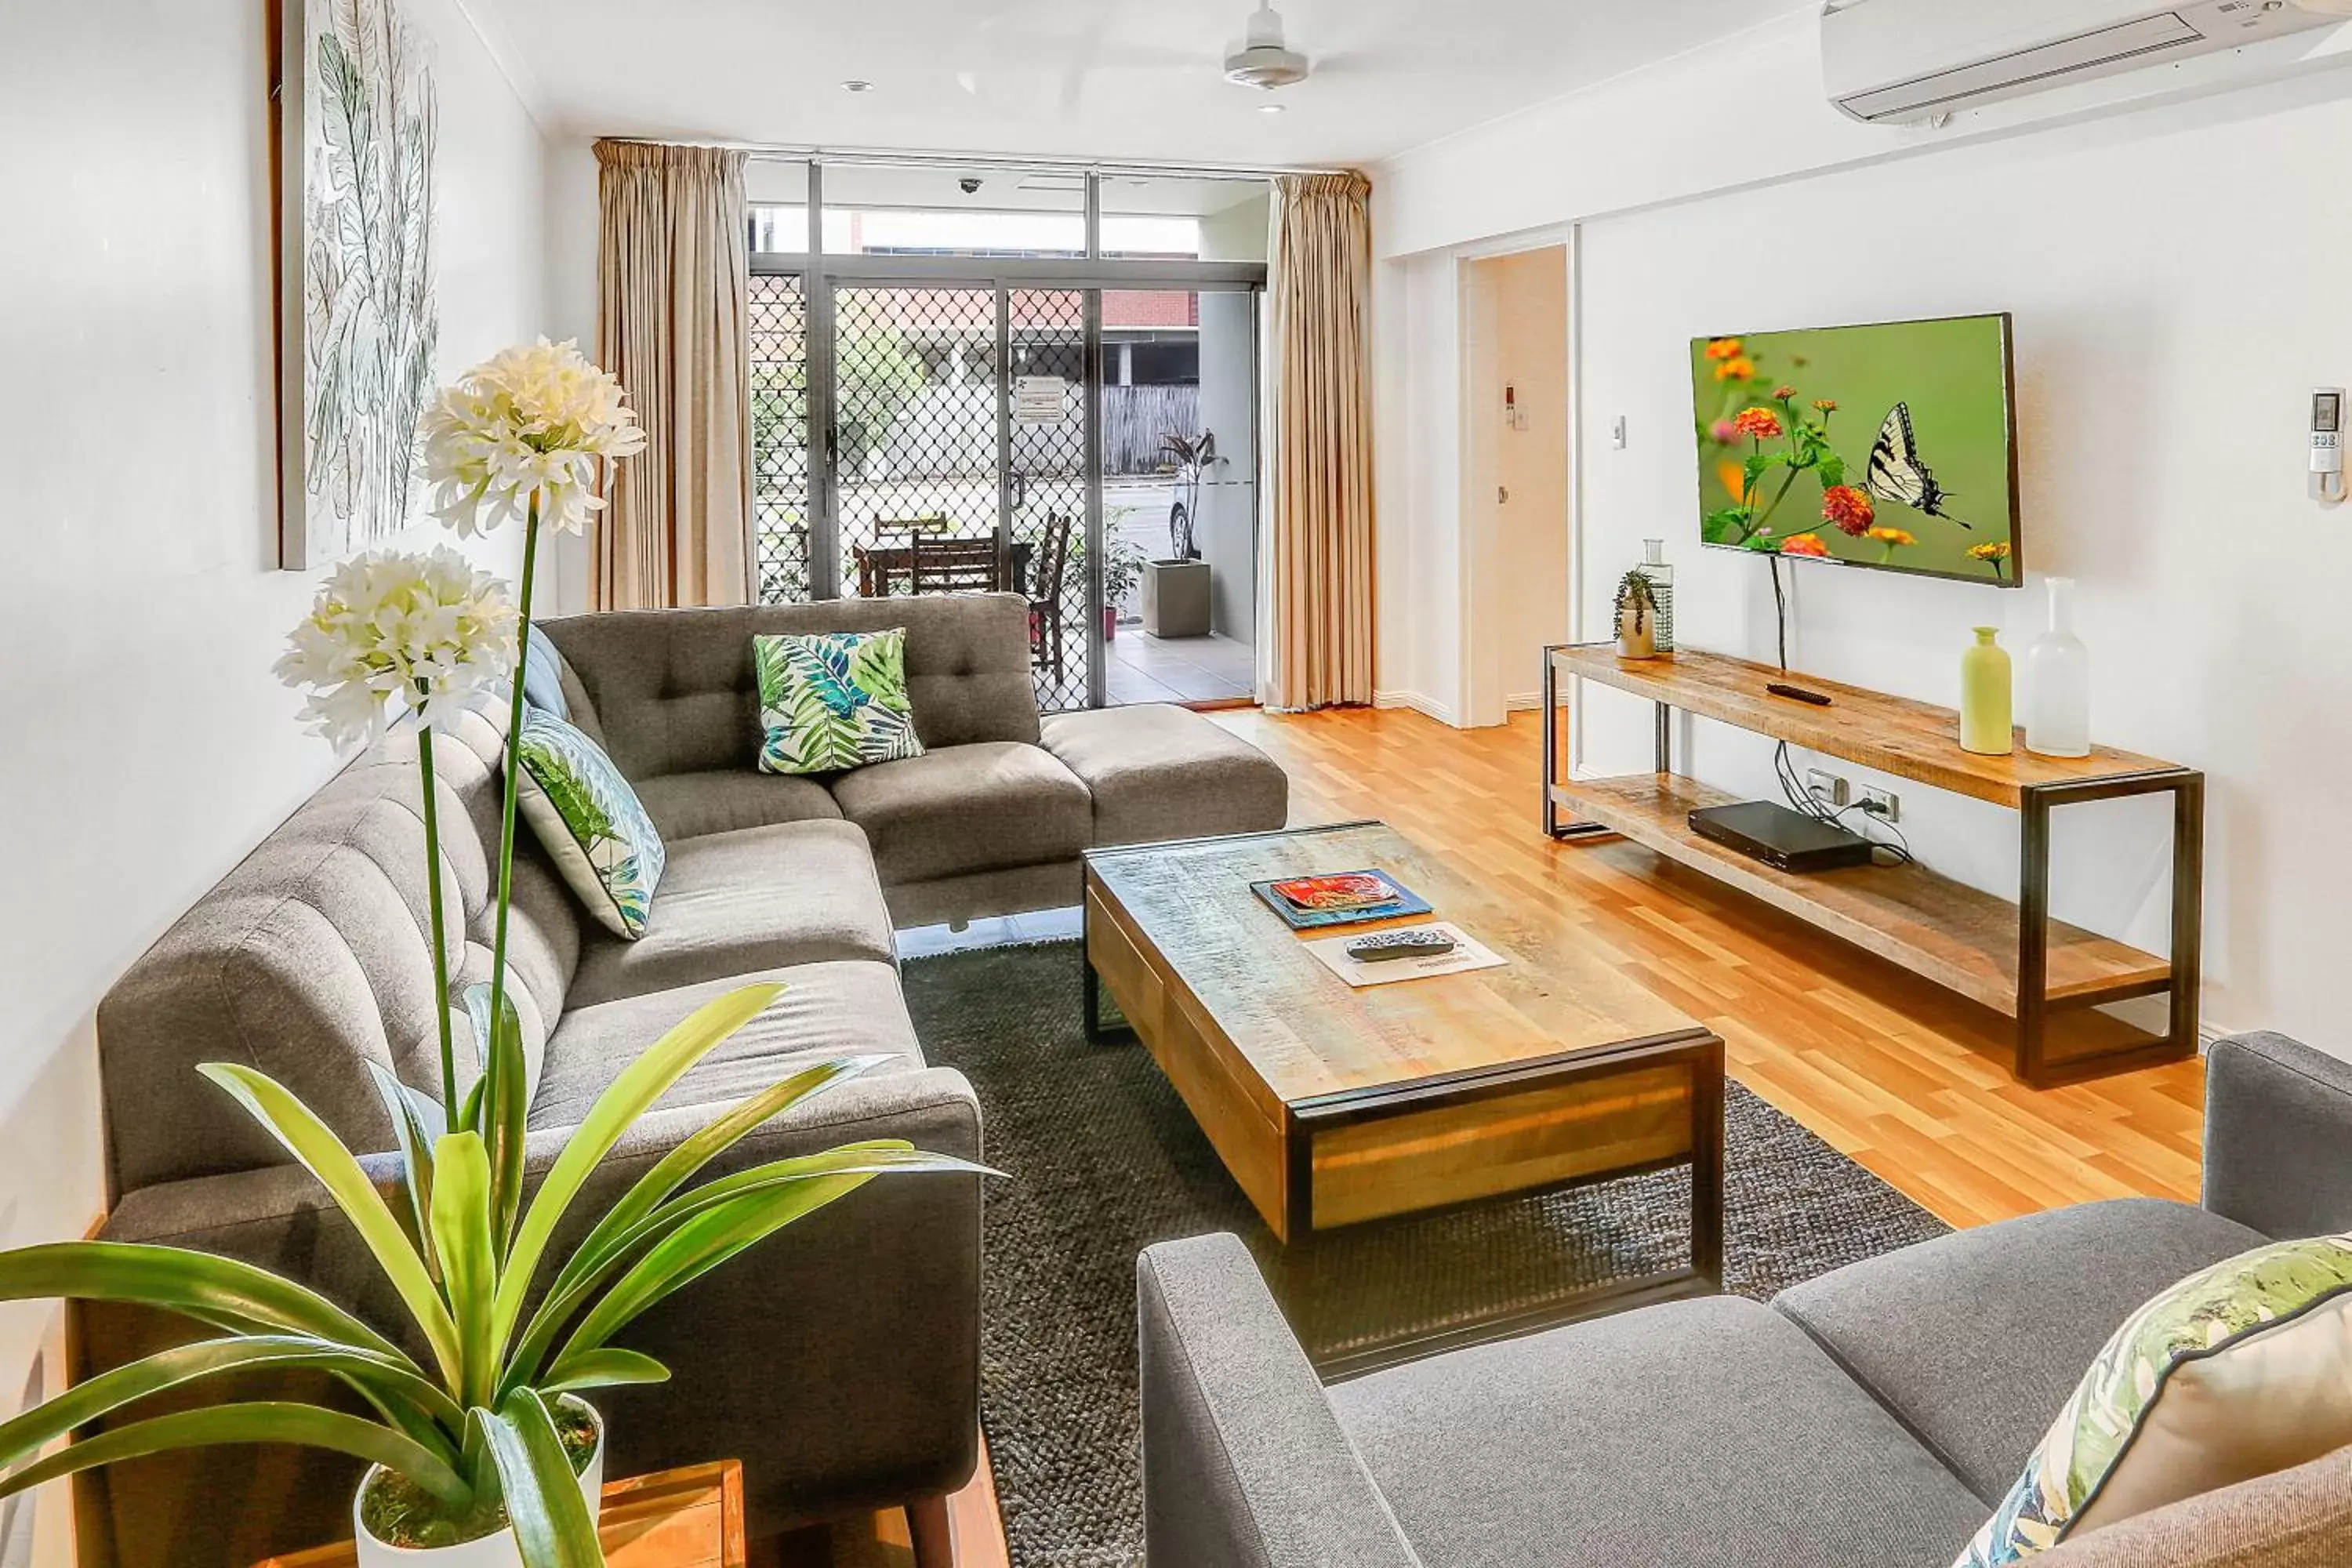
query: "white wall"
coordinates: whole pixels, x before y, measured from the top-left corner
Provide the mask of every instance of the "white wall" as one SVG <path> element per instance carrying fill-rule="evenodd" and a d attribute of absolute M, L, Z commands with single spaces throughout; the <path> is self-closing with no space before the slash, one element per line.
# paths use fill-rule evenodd
<path fill-rule="evenodd" d="M 1454 546 L 1459 337 L 1444 300 L 1459 255 L 1493 234 L 1581 220 L 1585 626 L 1601 623 L 1607 584 L 1661 531 L 1679 568 L 1678 635 L 1688 644 L 1769 658 L 1771 605 L 1760 563 L 1696 548 L 1685 344 L 1693 334 L 2002 310 L 2017 314 L 2026 551 L 2032 569 L 2080 577 L 2082 629 L 2095 656 L 2095 726 L 2103 741 L 2200 766 L 2211 776 L 2208 844 L 2208 1021 L 2233 1027 L 2277 1026 L 2352 1055 L 2352 1028 L 2330 972 L 2352 929 L 2337 884 L 2352 861 L 2352 828 L 2334 811 L 2352 754 L 2337 672 L 2350 653 L 2337 588 L 2352 562 L 2352 511 L 2326 511 L 2305 499 L 2303 430 L 2309 388 L 2352 380 L 2352 315 L 2341 300 L 2352 213 L 2334 196 L 2352 135 L 2352 73 L 2287 61 L 2253 87 L 2161 97 L 2126 107 L 2145 80 L 2107 87 L 2105 103 L 2032 129 L 2020 105 L 1967 119 L 1938 137 L 1823 122 L 1809 27 L 1778 24 L 1721 47 L 1415 154 L 1382 172 L 1382 562 L 1439 557 Z M 1814 672 L 1950 703 L 1968 626 L 1999 622 L 2020 651 L 2038 623 L 2041 595 L 1791 565 L 1797 594 L 1792 662 Z M 2167 890 L 2160 813 L 2101 805 L 2060 816 L 2059 914 L 2158 947 Z M 2010 815 L 1901 784 L 1912 841 L 1933 865 L 1986 887 L 2014 889 L 2016 829 Z M 1440 584 L 1416 585 L 1381 637 L 1381 686 L 1444 683 L 1465 610 Z M 1600 691 L 1590 697 L 1586 764 L 1601 772 L 1646 767 L 1646 710 Z M 1691 725 L 1695 771 L 1728 788 L 1769 792 L 1768 752 L 1716 726 Z M 1593 122 L 1603 110 L 1621 121 L 1608 158 L 1579 158 Z M 1607 427 L 1620 413 L 1631 420 L 1631 447 L 1610 450 Z M 1426 240 L 1446 248 L 1397 258 L 1396 248 Z"/>
<path fill-rule="evenodd" d="M 77 5 L 0 6 L 0 210 L 11 214 L 0 271 L 0 544 L 9 609 L 0 619 L 0 816 L 9 823 L 11 889 L 0 914 L 0 1245 L 80 1236 L 101 1205 L 92 1013 L 102 993 L 147 943 L 332 771 L 334 759 L 293 722 L 299 701 L 268 674 L 282 636 L 306 608 L 316 577 L 276 572 L 266 52 L 261 7 L 237 0 L 81 0 Z M 408 0 L 437 44 L 441 117 L 441 345 L 445 374 L 545 329 L 541 137 L 452 0 Z M 10 1408 L 58 1315 L 31 1306 L 0 1312 L 0 1408 Z M 38 1561 L 66 1562 L 63 1488 L 40 1506 Z M 500 571 L 516 563 L 511 539 L 485 555 Z"/>

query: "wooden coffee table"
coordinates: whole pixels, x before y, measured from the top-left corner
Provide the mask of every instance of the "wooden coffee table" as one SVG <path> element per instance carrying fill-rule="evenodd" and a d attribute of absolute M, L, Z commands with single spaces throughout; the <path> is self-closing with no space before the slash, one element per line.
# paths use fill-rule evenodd
<path fill-rule="evenodd" d="M 1293 1247 L 1321 1232 L 1458 1205 L 1517 1196 L 1688 1163 L 1692 1176 L 1690 1268 L 1639 1281 L 1643 1290 L 1716 1284 L 1722 1266 L 1723 1041 L 1636 984 L 1540 893 L 1463 878 L 1381 823 L 1360 824 L 1091 851 L 1086 869 L 1087 1021 L 1090 1037 L 1102 1039 L 1099 993 L 1105 990 L 1159 1064 L 1274 1236 Z M 1509 962 L 1500 968 L 1356 989 L 1328 971 L 1303 944 L 1339 932 L 1293 932 L 1250 889 L 1263 879 L 1370 868 L 1383 870 L 1432 903 L 1435 914 L 1386 924 L 1451 921 Z M 1560 1302 L 1557 1316 L 1589 1315 L 1591 1302 Z"/>

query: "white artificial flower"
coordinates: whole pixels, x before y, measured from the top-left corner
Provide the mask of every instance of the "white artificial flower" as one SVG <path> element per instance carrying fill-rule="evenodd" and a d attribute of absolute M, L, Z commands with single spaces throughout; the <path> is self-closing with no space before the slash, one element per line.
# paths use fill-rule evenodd
<path fill-rule="evenodd" d="M 590 515 L 605 504 L 598 492 L 599 463 L 635 456 L 646 443 L 617 381 L 590 363 L 570 340 L 558 345 L 542 339 L 536 346 L 507 348 L 442 392 L 420 421 L 426 478 L 434 488 L 433 513 L 462 536 L 488 531 L 510 519 L 525 518 L 533 495 L 539 498 L 541 526 L 561 531 L 583 532 Z"/>
<path fill-rule="evenodd" d="M 480 695 L 504 688 L 514 667 L 517 616 L 500 584 L 454 550 L 443 545 L 423 555 L 378 551 L 359 555 L 340 565 L 322 585 L 310 615 L 290 632 L 289 650 L 273 668 L 284 684 L 311 692 L 302 711 L 305 723 L 341 750 L 371 740 L 383 731 L 387 701 L 396 697 L 425 723 L 446 732 Z"/>

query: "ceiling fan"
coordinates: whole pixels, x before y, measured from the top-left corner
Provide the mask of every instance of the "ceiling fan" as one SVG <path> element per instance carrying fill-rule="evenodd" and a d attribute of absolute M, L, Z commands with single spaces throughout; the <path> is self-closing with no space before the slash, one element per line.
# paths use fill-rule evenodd
<path fill-rule="evenodd" d="M 1303 82 L 1313 68 L 1308 57 L 1286 47 L 1282 18 L 1270 5 L 1262 3 L 1249 19 L 1244 37 L 1231 49 L 1224 62 L 1225 79 L 1234 84 L 1269 91 Z"/>
<path fill-rule="evenodd" d="M 1139 90 L 1161 91 L 1221 58 L 1184 39 L 1180 16 L 1143 0 L 1011 0 L 979 19 L 960 43 L 956 79 L 966 92 L 993 107 L 1030 117 L 1073 119 L 1088 98 L 1116 101 Z M 1287 47 L 1282 16 L 1266 4 L 1247 19 L 1244 37 L 1224 50 L 1222 68 L 1226 80 L 1268 92 L 1303 81 L 1314 67 L 1307 56 Z"/>

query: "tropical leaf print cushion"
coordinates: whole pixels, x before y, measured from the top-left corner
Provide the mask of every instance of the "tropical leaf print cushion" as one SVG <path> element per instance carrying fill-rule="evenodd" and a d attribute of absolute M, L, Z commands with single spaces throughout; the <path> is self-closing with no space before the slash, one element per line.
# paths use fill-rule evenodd
<path fill-rule="evenodd" d="M 515 752 L 523 765 L 519 784 L 519 808 L 573 893 L 601 925 L 631 941 L 643 934 L 667 858 L 662 840 L 630 784 L 594 741 L 560 718 L 529 707 Z"/>
<path fill-rule="evenodd" d="M 835 772 L 923 754 L 913 721 L 905 673 L 904 627 L 877 632 L 759 636 L 752 638 L 764 736 L 757 764 L 763 773 L 796 774 Z"/>
<path fill-rule="evenodd" d="M 2025 1561 L 2077 1534 L 2239 1482 L 2315 1460 L 2352 1443 L 2352 1237 L 2339 1236 L 2270 1245 L 2214 1265 L 2171 1286 L 2137 1310 L 2107 1342 L 2025 1467 L 2023 1474 L 1954 1568 L 1999 1568 Z"/>

